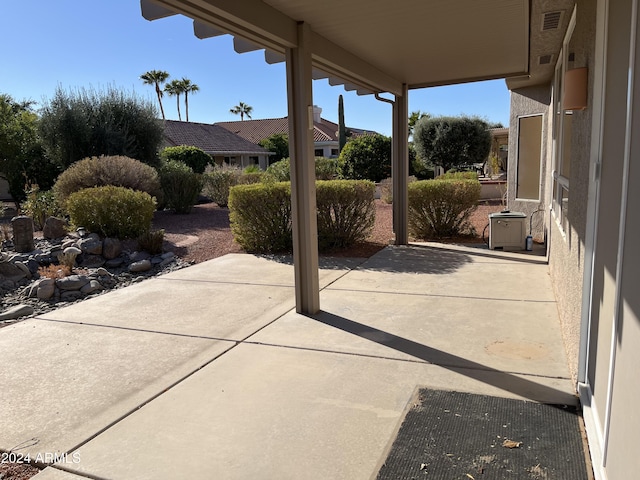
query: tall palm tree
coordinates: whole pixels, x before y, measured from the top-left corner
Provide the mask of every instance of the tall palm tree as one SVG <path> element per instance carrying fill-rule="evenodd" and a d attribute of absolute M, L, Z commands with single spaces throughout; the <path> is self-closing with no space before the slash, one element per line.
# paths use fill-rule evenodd
<path fill-rule="evenodd" d="M 165 92 L 170 96 L 176 96 L 178 116 L 181 122 L 180 99 L 180 94 L 184 93 L 183 84 L 181 80 L 174 79 L 170 82 L 164 87 Z"/>
<path fill-rule="evenodd" d="M 159 87 L 169 78 L 169 74 L 165 71 L 155 70 L 151 70 L 141 75 L 140 78 L 144 84 L 154 85 L 158 99 L 163 120 L 165 119 L 165 115 L 162 103 L 163 90 Z"/>
<path fill-rule="evenodd" d="M 251 116 L 253 109 L 250 105 L 246 104 L 243 102 L 239 102 L 239 104 L 231 109 L 230 108 L 230 113 L 235 114 L 239 114 L 241 117 L 241 122 L 242 120 L 243 122 L 245 114 L 249 119 L 253 118 Z"/>
<path fill-rule="evenodd" d="M 185 96 L 185 101 L 186 119 L 187 123 L 189 120 L 189 116 L 188 95 L 190 93 L 194 93 L 200 90 L 198 84 L 193 84 L 190 79 L 183 77 L 181 81 L 183 92 Z"/>

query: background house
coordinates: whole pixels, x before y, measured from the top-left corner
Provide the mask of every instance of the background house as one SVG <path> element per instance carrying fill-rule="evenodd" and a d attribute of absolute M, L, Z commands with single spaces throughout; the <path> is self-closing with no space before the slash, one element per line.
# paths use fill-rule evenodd
<path fill-rule="evenodd" d="M 281 118 L 248 120 L 243 121 L 221 122 L 217 122 L 216 124 L 245 139 L 256 144 L 262 140 L 274 134 L 289 134 L 289 128 L 288 117 Z M 326 120 L 321 117 L 322 108 L 314 105 L 313 110 L 313 126 L 314 156 L 319 157 L 336 158 L 339 154 L 338 130 L 339 124 Z M 348 129 L 351 133 L 351 138 L 369 134 L 374 134 L 375 132 L 348 127 Z"/>
<path fill-rule="evenodd" d="M 217 125 L 200 123 L 164 120 L 164 142 L 163 147 L 185 145 L 198 147 L 214 158 L 216 164 L 238 165 L 241 169 L 251 165 L 259 165 L 261 169 L 267 169 L 269 152 L 255 143 L 249 141 Z"/>

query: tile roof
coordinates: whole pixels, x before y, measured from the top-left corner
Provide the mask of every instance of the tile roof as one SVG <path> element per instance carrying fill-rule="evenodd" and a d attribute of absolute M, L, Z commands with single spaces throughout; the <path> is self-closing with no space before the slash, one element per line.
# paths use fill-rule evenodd
<path fill-rule="evenodd" d="M 164 135 L 166 143 L 171 146 L 188 145 L 197 147 L 209 154 L 227 155 L 232 154 L 246 154 L 263 155 L 269 152 L 253 142 L 234 134 L 227 129 L 215 124 L 206 124 L 200 123 L 169 120 L 164 120 Z"/>
<path fill-rule="evenodd" d="M 238 121 L 218 122 L 214 124 L 223 127 L 231 132 L 240 136 L 252 142 L 257 143 L 263 139 L 275 134 L 288 134 L 288 117 L 251 120 Z M 314 122 L 314 142 L 338 142 L 338 124 L 321 118 L 321 122 Z M 353 137 L 376 133 L 376 132 L 348 127 L 351 131 Z"/>

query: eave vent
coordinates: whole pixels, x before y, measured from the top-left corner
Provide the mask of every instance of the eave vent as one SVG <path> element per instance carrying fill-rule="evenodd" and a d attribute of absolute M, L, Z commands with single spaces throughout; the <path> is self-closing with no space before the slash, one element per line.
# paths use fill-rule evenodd
<path fill-rule="evenodd" d="M 551 64 L 551 63 L 553 59 L 553 55 L 549 54 L 545 55 L 543 55 L 538 57 L 538 64 L 541 65 L 546 65 Z"/>
<path fill-rule="evenodd" d="M 541 30 L 544 31 L 556 30 L 559 28 L 563 12 L 561 11 L 555 11 L 551 12 L 544 12 L 542 19 L 542 26 Z"/>

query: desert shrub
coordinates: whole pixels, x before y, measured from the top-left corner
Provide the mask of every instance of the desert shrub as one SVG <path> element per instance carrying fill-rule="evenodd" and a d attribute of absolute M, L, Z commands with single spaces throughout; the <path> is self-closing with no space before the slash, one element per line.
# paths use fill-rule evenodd
<path fill-rule="evenodd" d="M 163 249 L 163 246 L 165 230 L 163 229 L 145 232 L 138 238 L 138 247 L 142 250 L 154 255 L 162 253 Z"/>
<path fill-rule="evenodd" d="M 58 265 L 52 264 L 47 266 L 42 266 L 38 268 L 38 273 L 41 278 L 60 279 L 69 276 L 72 272 L 71 268 L 65 265 Z"/>
<path fill-rule="evenodd" d="M 441 180 L 437 179 L 412 182 L 408 187 L 409 206 L 408 217 L 410 233 L 416 238 L 422 239 L 437 238 L 452 236 L 462 233 L 469 228 L 469 216 L 476 208 L 480 195 L 481 186 L 479 180 Z"/>
<path fill-rule="evenodd" d="M 241 185 L 259 183 L 261 182 L 264 176 L 264 172 L 260 171 L 256 172 L 246 171 L 246 170 L 236 177 L 236 184 Z"/>
<path fill-rule="evenodd" d="M 381 200 L 388 204 L 393 203 L 393 178 L 387 178 L 379 182 L 380 188 Z M 407 178 L 409 183 L 416 181 L 417 179 L 414 175 Z"/>
<path fill-rule="evenodd" d="M 63 204 L 69 195 L 82 189 L 86 188 L 111 185 L 145 192 L 152 196 L 158 197 L 162 194 L 159 176 L 156 170 L 152 167 L 134 159 L 122 156 L 103 156 L 86 158 L 75 163 L 62 173 L 58 178 L 53 189 L 58 200 Z"/>
<path fill-rule="evenodd" d="M 163 200 L 166 207 L 175 211 L 175 213 L 188 213 L 196 203 L 203 186 L 202 175 L 193 172 L 191 168 L 182 162 L 172 161 L 167 161 L 162 166 L 160 170 L 160 176 L 163 194 Z"/>
<path fill-rule="evenodd" d="M 478 174 L 474 171 L 450 171 L 437 177 L 438 180 L 478 180 Z"/>
<path fill-rule="evenodd" d="M 318 245 L 320 250 L 327 250 L 349 246 L 366 239 L 372 230 L 375 220 L 375 205 L 374 201 L 375 183 L 368 181 L 332 180 L 334 181 L 317 181 L 316 186 L 317 219 L 318 225 Z"/>
<path fill-rule="evenodd" d="M 83 226 L 89 231 L 97 233 L 105 237 L 126 238 L 136 238 L 150 229 L 156 204 L 154 198 L 147 193 L 117 186 L 103 186 L 84 189 L 73 193 L 67 198 L 66 207 L 72 223 L 76 226 Z"/>
<path fill-rule="evenodd" d="M 266 174 L 275 181 L 278 182 L 290 181 L 290 158 L 284 158 L 280 160 L 271 164 L 266 170 Z"/>
<path fill-rule="evenodd" d="M 62 216 L 63 212 L 52 190 L 42 192 L 36 184 L 26 191 L 27 196 L 25 201 L 20 206 L 22 213 L 29 216 L 33 219 L 35 229 L 40 231 L 44 227 L 44 223 L 47 218 L 51 216 Z"/>
<path fill-rule="evenodd" d="M 237 242 L 246 250 L 250 252 L 273 252 L 290 251 L 292 246 L 291 207 L 291 195 L 290 184 L 285 182 L 237 185 L 230 190 L 229 201 L 231 229 Z"/>
<path fill-rule="evenodd" d="M 340 178 L 341 166 L 340 162 L 337 158 L 315 157 L 315 174 L 317 180 L 334 180 Z"/>
<path fill-rule="evenodd" d="M 231 187 L 237 184 L 237 177 L 241 174 L 240 170 L 236 168 L 223 166 L 224 167 L 216 167 L 210 172 L 204 174 L 203 181 L 203 193 L 221 207 L 225 207 L 228 205 L 229 197 L 229 191 Z"/>
<path fill-rule="evenodd" d="M 253 164 L 248 166 L 243 169 L 243 173 L 247 174 L 251 174 L 260 173 L 263 172 L 258 164 Z"/>
<path fill-rule="evenodd" d="M 337 158 L 315 157 L 315 176 L 317 180 L 331 180 L 340 178 L 341 174 L 341 163 Z M 275 181 L 290 181 L 290 160 L 288 157 L 270 165 L 267 169 L 265 175 Z"/>
<path fill-rule="evenodd" d="M 178 161 L 187 165 L 196 173 L 204 173 L 206 166 L 212 163 L 212 157 L 201 149 L 194 146 L 181 145 L 181 146 L 166 147 L 161 153 L 161 158 L 166 161 Z"/>

